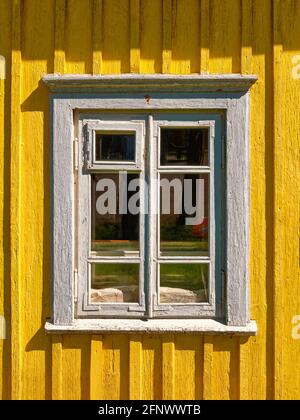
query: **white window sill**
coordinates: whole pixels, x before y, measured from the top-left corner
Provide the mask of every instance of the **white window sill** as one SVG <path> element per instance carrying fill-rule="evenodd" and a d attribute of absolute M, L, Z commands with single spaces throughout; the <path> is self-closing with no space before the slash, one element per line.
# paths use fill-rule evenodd
<path fill-rule="evenodd" d="M 182 333 L 227 335 L 236 335 L 253 336 L 257 334 L 257 326 L 256 322 L 252 320 L 245 326 L 230 326 L 225 324 L 220 321 L 209 319 L 153 319 L 149 320 L 131 319 L 107 319 L 87 320 L 82 319 L 74 321 L 73 325 L 55 325 L 46 321 L 45 328 L 46 332 L 54 334 L 69 333 L 131 333 Z"/>

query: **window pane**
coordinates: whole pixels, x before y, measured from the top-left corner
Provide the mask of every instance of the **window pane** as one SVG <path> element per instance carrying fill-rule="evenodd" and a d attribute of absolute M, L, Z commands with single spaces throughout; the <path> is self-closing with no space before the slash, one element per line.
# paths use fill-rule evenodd
<path fill-rule="evenodd" d="M 208 298 L 209 264 L 185 264 L 179 263 L 173 264 L 167 263 L 165 264 L 160 264 L 160 303 L 192 303 L 207 302 Z"/>
<path fill-rule="evenodd" d="M 91 303 L 107 302 L 108 303 L 121 303 L 125 302 L 132 303 L 139 303 L 139 264 L 116 264 L 94 263 L 91 270 L 92 273 L 91 278 Z"/>
<path fill-rule="evenodd" d="M 173 129 L 167 128 L 161 130 L 161 165 L 168 165 L 183 166 L 187 165 L 202 166 L 208 166 L 208 129 Z"/>
<path fill-rule="evenodd" d="M 135 134 L 108 134 L 96 133 L 96 161 L 135 161 Z"/>
<path fill-rule="evenodd" d="M 102 174 L 93 174 L 91 177 L 91 198 L 91 251 L 97 255 L 102 256 L 112 256 L 139 255 L 139 214 L 133 214 L 128 209 L 128 202 L 133 196 L 138 193 L 139 188 L 135 191 L 128 191 L 128 185 L 136 185 L 140 177 L 136 174 L 131 174 L 107 173 Z M 125 190 L 127 191 L 127 197 L 120 192 Z"/>
<path fill-rule="evenodd" d="M 209 207 L 209 197 L 208 193 L 209 175 L 203 174 L 166 174 L 161 175 L 160 190 L 160 256 L 209 256 L 209 219 L 208 215 Z"/>

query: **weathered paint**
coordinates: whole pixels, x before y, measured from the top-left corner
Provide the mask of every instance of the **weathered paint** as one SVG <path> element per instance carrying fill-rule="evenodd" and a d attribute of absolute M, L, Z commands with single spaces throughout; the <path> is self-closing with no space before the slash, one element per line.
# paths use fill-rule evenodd
<path fill-rule="evenodd" d="M 292 338 L 292 318 L 300 313 L 299 248 L 299 207 L 300 79 L 292 78 L 293 57 L 300 53 L 300 2 L 296 0 L 87 0 L 1 0 L 0 5 L 0 54 L 6 58 L 6 80 L 0 80 L 0 242 L 0 315 L 5 314 L 8 338 L 0 342 L 0 392 L 3 398 L 46 399 L 53 398 L 260 398 L 300 398 L 300 341 Z M 44 322 L 50 315 L 50 170 L 49 153 L 50 125 L 48 91 L 40 81 L 43 74 L 56 72 L 107 74 L 129 72 L 189 74 L 193 72 L 258 74 L 259 80 L 251 91 L 251 316 L 258 323 L 258 336 L 251 338 L 166 335 L 87 335 L 45 335 Z"/>

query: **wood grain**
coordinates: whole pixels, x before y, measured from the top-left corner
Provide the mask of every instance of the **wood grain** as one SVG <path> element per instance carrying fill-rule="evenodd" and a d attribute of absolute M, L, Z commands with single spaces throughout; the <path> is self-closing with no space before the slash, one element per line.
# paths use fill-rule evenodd
<path fill-rule="evenodd" d="M 299 287 L 299 123 L 300 81 L 292 78 L 293 57 L 299 54 L 300 1 L 296 0 L 282 1 L 274 0 L 209 0 L 189 1 L 189 7 L 184 8 L 182 0 L 140 0 L 132 10 L 130 0 L 52 0 L 36 1 L 2 0 L 0 7 L 0 54 L 8 57 L 7 78 L 0 84 L 0 171 L 1 233 L 4 237 L 0 249 L 0 316 L 4 312 L 8 327 L 8 339 L 0 343 L 0 390 L 2 398 L 126 398 L 140 396 L 152 398 L 175 398 L 197 397 L 225 399 L 229 398 L 264 399 L 299 399 L 300 379 L 299 367 L 300 341 L 292 338 L 292 317 L 300 314 Z M 52 351 L 44 329 L 45 318 L 50 316 L 50 182 L 49 178 L 50 124 L 48 93 L 40 82 L 42 74 L 55 72 L 107 74 L 127 73 L 132 70 L 147 73 L 185 73 L 194 72 L 259 74 L 259 81 L 251 90 L 251 220 L 250 274 L 251 292 L 251 315 L 258 323 L 258 336 L 249 340 L 205 337 L 202 341 L 183 339 L 179 335 L 132 338 L 126 335 L 79 335 L 65 340 L 59 335 L 52 339 Z M 182 380 L 185 368 L 188 373 L 188 386 Z"/>

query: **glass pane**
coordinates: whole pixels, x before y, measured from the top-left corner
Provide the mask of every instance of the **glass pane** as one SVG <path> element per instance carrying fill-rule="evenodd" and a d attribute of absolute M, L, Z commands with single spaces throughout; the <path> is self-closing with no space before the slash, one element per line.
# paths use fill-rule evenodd
<path fill-rule="evenodd" d="M 96 161 L 135 161 L 135 134 L 108 134 L 96 133 Z"/>
<path fill-rule="evenodd" d="M 160 264 L 160 303 L 191 303 L 208 302 L 209 264 L 187 264 L 179 263 L 173 264 L 167 263 L 165 264 Z"/>
<path fill-rule="evenodd" d="M 108 303 L 121 303 L 125 302 L 132 303 L 139 303 L 139 264 L 116 264 L 94 263 L 91 268 L 91 303 L 107 302 Z"/>
<path fill-rule="evenodd" d="M 174 129 L 166 128 L 161 130 L 161 165 L 190 166 L 208 166 L 208 129 L 203 128 L 201 129 Z"/>
<path fill-rule="evenodd" d="M 139 192 L 133 191 L 128 191 L 128 185 L 137 185 L 140 177 L 136 174 L 120 173 L 103 173 L 101 174 L 93 174 L 91 177 L 91 243 L 91 251 L 98 256 L 112 256 L 139 255 L 139 214 L 133 214 L 128 209 L 128 201 Z M 125 195 L 121 192 L 127 191 Z"/>
<path fill-rule="evenodd" d="M 209 197 L 209 175 L 203 174 L 166 174 L 161 175 L 160 190 L 160 256 L 208 256 L 209 254 Z"/>

